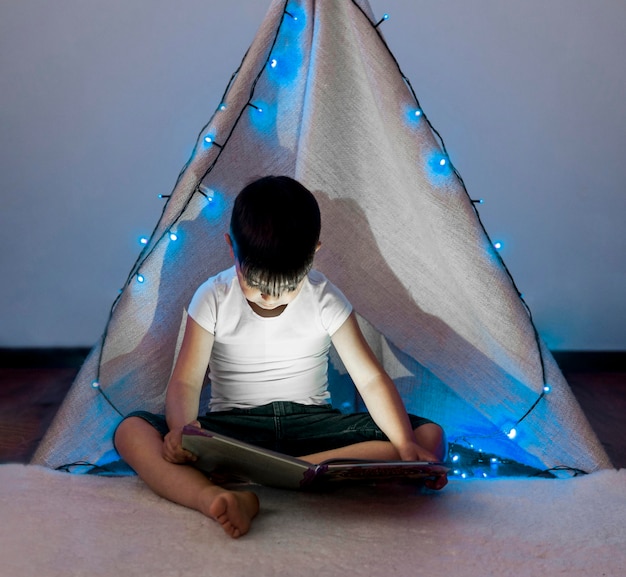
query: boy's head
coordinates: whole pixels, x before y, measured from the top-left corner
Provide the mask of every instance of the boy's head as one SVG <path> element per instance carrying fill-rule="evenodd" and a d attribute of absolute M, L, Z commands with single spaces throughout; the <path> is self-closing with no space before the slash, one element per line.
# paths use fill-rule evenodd
<path fill-rule="evenodd" d="M 276 296 L 295 289 L 311 268 L 318 245 L 321 226 L 320 210 L 316 200 L 309 190 L 292 178 L 285 176 L 267 176 L 250 183 L 240 192 L 235 201 L 230 224 L 230 237 L 235 258 L 247 284 L 265 294 Z"/>

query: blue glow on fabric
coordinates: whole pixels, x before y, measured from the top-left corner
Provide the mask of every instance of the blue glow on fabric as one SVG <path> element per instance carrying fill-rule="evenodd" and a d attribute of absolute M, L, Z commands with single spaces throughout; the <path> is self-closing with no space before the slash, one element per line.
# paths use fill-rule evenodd
<path fill-rule="evenodd" d="M 281 25 L 280 31 L 268 61 L 268 77 L 273 81 L 279 84 L 291 83 L 297 76 L 299 71 L 302 70 L 304 57 L 300 41 L 300 34 L 306 23 L 305 13 L 293 3 L 286 9 Z"/>
<path fill-rule="evenodd" d="M 452 166 L 448 157 L 444 154 L 440 152 L 436 152 L 427 157 L 426 166 L 428 175 L 432 184 L 436 186 L 444 184 L 451 175 L 452 173 Z"/>
<path fill-rule="evenodd" d="M 297 76 L 302 66 L 303 60 L 303 55 L 301 49 L 292 42 L 287 40 L 283 42 L 277 43 L 268 62 L 268 78 L 279 84 L 287 84 L 293 81 Z"/>
<path fill-rule="evenodd" d="M 276 106 L 272 106 L 265 102 L 261 102 L 255 101 L 252 105 L 248 107 L 248 114 L 252 127 L 261 133 L 269 133 L 274 127 L 276 122 L 277 112 Z"/>
<path fill-rule="evenodd" d="M 216 222 L 220 220 L 224 214 L 226 207 L 224 196 L 211 190 L 206 197 L 206 205 L 202 210 L 202 215 L 208 222 Z"/>
<path fill-rule="evenodd" d="M 404 110 L 404 116 L 408 124 L 415 126 L 419 125 L 422 121 L 424 116 L 422 110 L 413 106 L 406 106 Z"/>
<path fill-rule="evenodd" d="M 281 27 L 281 32 L 293 34 L 298 34 L 306 27 L 307 16 L 304 10 L 299 6 L 297 2 L 290 2 L 285 9 L 285 15 Z"/>

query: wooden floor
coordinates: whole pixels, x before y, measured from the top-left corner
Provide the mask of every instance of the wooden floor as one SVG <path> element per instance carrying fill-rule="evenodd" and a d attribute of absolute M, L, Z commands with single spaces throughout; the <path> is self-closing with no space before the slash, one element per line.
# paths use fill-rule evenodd
<path fill-rule="evenodd" d="M 77 373 L 77 368 L 0 368 L 0 463 L 16 462 L 25 463 L 29 461 Z M 616 468 L 626 468 L 626 373 L 584 372 L 572 372 L 565 375 L 590 422 Z"/>

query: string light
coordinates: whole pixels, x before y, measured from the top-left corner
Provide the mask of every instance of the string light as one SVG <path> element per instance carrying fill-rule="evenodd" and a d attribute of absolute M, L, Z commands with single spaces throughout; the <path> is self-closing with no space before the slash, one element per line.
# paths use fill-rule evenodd
<path fill-rule="evenodd" d="M 145 281 L 145 277 L 141 274 L 138 273 L 136 276 L 136 279 L 138 283 L 144 283 Z"/>
<path fill-rule="evenodd" d="M 497 241 L 493 243 L 494 248 L 497 250 L 501 250 L 503 246 L 503 244 L 501 241 Z"/>
<path fill-rule="evenodd" d="M 448 157 L 445 153 L 437 151 L 432 153 L 427 159 L 428 173 L 433 184 L 436 185 L 441 185 L 445 179 L 447 179 L 453 172 L 452 165 Z"/>
<path fill-rule="evenodd" d="M 206 201 L 213 202 L 214 198 L 214 191 L 204 184 L 201 183 L 198 187 L 198 192 L 208 200 Z"/>
<path fill-rule="evenodd" d="M 205 136 L 204 141 L 208 146 L 215 146 L 219 148 L 222 148 L 222 146 L 216 142 L 215 141 L 214 137 L 212 135 L 209 135 Z"/>
<path fill-rule="evenodd" d="M 380 24 L 389 19 L 389 14 L 385 13 L 381 19 L 374 25 L 374 28 L 379 28 L 377 27 L 381 25 Z"/>

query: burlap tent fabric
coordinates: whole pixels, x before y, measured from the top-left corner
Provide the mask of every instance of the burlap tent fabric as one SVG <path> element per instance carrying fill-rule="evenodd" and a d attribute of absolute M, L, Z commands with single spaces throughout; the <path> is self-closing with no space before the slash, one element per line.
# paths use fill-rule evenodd
<path fill-rule="evenodd" d="M 251 179 L 268 174 L 286 174 L 299 179 L 317 195 L 323 214 L 322 248 L 315 264 L 344 291 L 360 315 L 371 344 L 398 385 L 409 409 L 442 423 L 451 440 L 542 469 L 564 466 L 590 471 L 611 466 L 550 353 L 539 340 L 523 301 L 481 224 L 470 199 L 383 38 L 367 0 L 274 0 L 253 42 L 208 124 L 201 131 L 192 157 L 182 171 L 161 218 L 114 305 L 103 338 L 90 354 L 33 461 L 53 467 L 75 462 L 104 463 L 116 459 L 111 435 L 124 414 L 139 408 L 162 412 L 166 385 L 174 361 L 186 307 L 197 285 L 231 263 L 224 239 L 234 195 Z M 350 409 L 359 405 L 337 359 L 329 371 L 336 404 Z"/>

